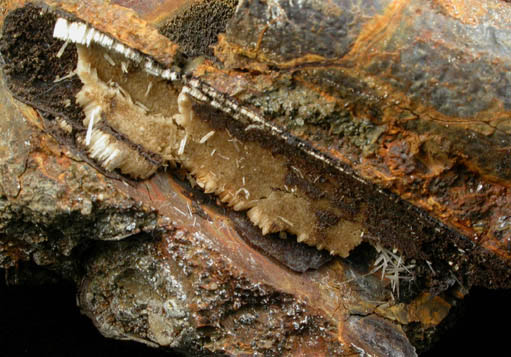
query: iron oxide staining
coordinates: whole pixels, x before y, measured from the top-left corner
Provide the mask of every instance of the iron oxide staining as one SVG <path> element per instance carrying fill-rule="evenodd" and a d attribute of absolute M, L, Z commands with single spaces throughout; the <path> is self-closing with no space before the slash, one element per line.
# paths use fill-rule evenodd
<path fill-rule="evenodd" d="M 261 229 L 263 234 L 286 232 L 296 236 L 299 241 L 344 257 L 361 242 L 363 228 L 361 222 L 339 219 L 333 224 L 325 225 L 321 213 L 310 215 L 313 211 L 324 212 L 330 205 L 327 193 L 321 197 L 313 197 L 295 184 L 288 186 L 286 178 L 299 171 L 298 165 L 306 170 L 308 160 L 304 154 L 287 156 L 293 150 L 284 148 L 286 138 L 278 128 L 266 125 L 264 119 L 250 109 L 242 107 L 193 78 L 178 80 L 179 74 L 164 68 L 149 58 L 80 21 L 71 21 L 60 17 L 52 20 L 54 37 L 63 49 L 73 49 L 76 57 L 76 67 L 68 73 L 69 77 L 80 81 L 81 87 L 78 92 L 70 93 L 76 119 L 71 123 L 69 118 L 60 119 L 62 123 L 79 129 L 66 135 L 74 135 L 76 144 L 108 172 L 117 171 L 136 179 L 148 178 L 162 165 L 180 165 L 192 174 L 196 183 L 207 193 L 214 193 L 223 203 L 237 211 L 245 211 L 252 222 Z M 271 139 L 261 139 L 266 135 L 263 131 L 253 130 L 253 125 L 260 125 L 276 134 Z M 317 190 L 322 191 L 329 188 L 316 187 L 311 176 L 301 178 Z M 346 217 L 338 208 L 333 208 L 335 216 Z M 274 146 L 270 141 L 277 141 L 281 144 Z"/>
<path fill-rule="evenodd" d="M 161 167 L 178 165 L 188 171 L 194 182 L 206 192 L 216 195 L 221 202 L 237 211 L 246 212 L 248 218 L 265 234 L 285 232 L 302 242 L 344 258 L 363 241 L 397 248 L 407 258 L 433 262 L 436 269 L 460 257 L 460 271 L 468 269 L 470 259 L 459 255 L 453 247 L 463 245 L 464 237 L 419 208 L 359 177 L 350 167 L 315 147 L 313 142 L 298 138 L 262 116 L 252 107 L 244 105 L 208 84 L 200 77 L 182 70 L 187 66 L 170 68 L 150 55 L 153 49 L 129 46 L 109 35 L 62 11 L 29 5 L 5 20 L 2 54 L 9 64 L 30 52 L 30 61 L 41 69 L 54 67 L 60 71 L 27 83 L 18 79 L 34 71 L 29 67 L 5 67 L 11 89 L 22 100 L 40 110 L 49 119 L 55 119 L 64 136 L 106 171 L 120 173 L 136 179 L 146 179 Z M 40 51 L 41 40 L 16 29 L 27 24 L 40 32 L 52 50 Z M 16 42 L 21 40 L 26 46 L 18 53 Z M 438 250 L 449 252 L 436 257 Z M 426 249 L 433 241 L 436 249 Z"/>

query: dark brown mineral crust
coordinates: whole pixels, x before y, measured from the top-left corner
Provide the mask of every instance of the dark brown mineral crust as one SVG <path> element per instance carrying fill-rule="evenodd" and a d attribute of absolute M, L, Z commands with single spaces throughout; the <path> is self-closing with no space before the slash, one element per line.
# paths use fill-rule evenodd
<path fill-rule="evenodd" d="M 427 349 L 453 317 L 452 311 L 473 286 L 510 289 L 511 279 L 511 124 L 509 23 L 511 6 L 505 2 L 389 0 L 333 1 L 184 0 L 180 1 L 48 1 L 32 3 L 12 0 L 1 3 L 0 161 L 0 267 L 11 272 L 26 266 L 72 281 L 78 288 L 78 305 L 103 335 L 191 355 L 414 356 Z"/>

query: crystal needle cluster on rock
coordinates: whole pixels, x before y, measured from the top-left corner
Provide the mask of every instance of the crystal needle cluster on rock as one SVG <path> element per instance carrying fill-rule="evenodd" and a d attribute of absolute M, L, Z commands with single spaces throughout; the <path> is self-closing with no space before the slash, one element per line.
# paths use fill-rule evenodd
<path fill-rule="evenodd" d="M 400 150 L 407 151 L 418 134 L 407 131 L 402 143 L 379 140 L 380 134 L 394 125 L 392 121 L 365 126 L 371 133 L 363 146 L 372 160 L 368 145 L 382 145 L 381 150 L 390 150 L 383 160 L 391 160 L 388 167 L 380 163 L 368 167 L 363 156 L 358 165 L 353 161 L 356 156 L 351 145 L 359 134 L 345 140 L 346 147 L 325 145 L 323 124 L 307 125 L 312 133 L 289 130 L 257 108 L 262 107 L 271 112 L 260 100 L 238 94 L 231 89 L 220 90 L 230 67 L 247 70 L 252 77 L 265 77 L 256 84 L 263 88 L 272 75 L 278 76 L 277 84 L 287 75 L 298 78 L 291 88 L 322 93 L 331 101 L 342 101 L 358 93 L 357 98 L 373 103 L 361 111 L 345 103 L 352 114 L 365 112 L 388 98 L 374 94 L 376 90 L 341 77 L 350 67 L 342 63 L 360 49 L 364 31 L 379 31 L 379 17 L 365 27 L 364 20 L 329 52 L 322 47 L 311 47 L 313 54 L 303 54 L 304 48 L 290 46 L 286 54 L 273 53 L 272 42 L 261 37 L 255 43 L 265 51 L 253 53 L 250 46 L 244 46 L 242 36 L 252 36 L 240 30 L 240 39 L 233 32 L 247 19 L 246 28 L 259 27 L 264 16 L 254 2 L 240 1 L 226 30 L 215 50 L 215 54 L 225 67 L 219 69 L 209 59 L 178 52 L 180 47 L 125 9 L 115 26 L 108 24 L 104 16 L 95 16 L 103 8 L 96 4 L 81 12 L 72 4 L 59 1 L 48 1 L 48 5 L 26 5 L 5 17 L 2 54 L 7 63 L 4 69 L 11 89 L 17 98 L 39 109 L 50 120 L 55 120 L 62 132 L 56 134 L 82 152 L 106 173 L 122 174 L 135 179 L 146 179 L 162 167 L 177 166 L 185 170 L 193 182 L 232 209 L 243 212 L 265 234 L 277 233 L 345 258 L 363 241 L 397 250 L 407 258 L 420 261 L 423 266 L 433 264 L 437 270 L 453 271 L 461 279 L 462 271 L 470 272 L 468 283 L 485 280 L 475 272 L 473 264 L 484 260 L 472 260 L 469 254 L 474 248 L 473 242 L 451 224 L 461 220 L 450 215 L 434 215 L 429 213 L 430 202 L 410 194 L 410 202 L 399 195 L 400 183 L 396 166 Z M 435 175 L 436 161 L 426 153 L 420 164 L 415 162 L 409 170 L 431 164 L 419 177 Z M 367 9 L 369 15 L 398 13 L 407 10 L 403 5 Z M 264 20 L 271 24 L 294 20 L 276 14 L 273 3 L 267 5 L 271 19 Z M 20 40 L 38 51 L 31 51 L 30 66 L 21 64 L 25 54 L 17 44 Z M 492 275 L 492 285 L 505 286 L 508 282 L 499 272 Z M 38 30 L 41 36 L 32 39 L 20 26 Z M 314 2 L 303 4 L 305 11 L 319 12 Z M 345 18 L 341 15 L 334 28 L 342 33 Z M 492 269 L 507 272 L 506 264 L 499 260 Z M 353 91 L 335 93 L 333 88 L 341 84 Z M 398 188 L 390 190 L 382 188 L 390 182 L 398 182 Z M 241 70 L 232 77 L 249 81 Z M 281 8 L 291 14 L 296 8 L 287 4 Z M 328 80 L 324 71 L 335 71 L 335 76 Z M 300 54 L 295 60 L 290 57 L 292 50 Z M 315 70 L 318 75 L 303 84 Z M 431 146 L 426 141 L 417 152 Z M 293 125 L 305 125 L 299 117 Z M 300 26 L 292 29 L 298 33 L 305 30 Z M 297 99 L 290 95 L 290 107 Z M 398 104 L 390 105 L 381 107 L 394 109 Z M 42 38 L 51 46 L 43 47 Z M 252 15 L 245 18 L 240 15 L 246 12 Z M 475 180 L 483 180 L 485 176 L 476 176 Z M 374 110 L 372 116 L 384 109 Z"/>

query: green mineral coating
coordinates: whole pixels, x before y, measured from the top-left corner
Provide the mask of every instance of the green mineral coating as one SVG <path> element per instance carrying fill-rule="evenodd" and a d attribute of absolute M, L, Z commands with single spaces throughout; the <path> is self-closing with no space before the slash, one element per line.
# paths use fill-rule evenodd
<path fill-rule="evenodd" d="M 243 98 L 246 103 L 257 107 L 264 116 L 275 121 L 289 130 L 303 128 L 311 132 L 318 131 L 306 129 L 322 128 L 330 134 L 324 138 L 333 143 L 337 140 L 346 141 L 360 150 L 364 156 L 374 154 L 377 147 L 378 138 L 386 130 L 386 125 L 377 125 L 367 118 L 356 116 L 340 101 L 328 101 L 317 93 L 305 87 L 295 83 L 288 84 L 276 82 L 273 87 L 255 95 Z"/>

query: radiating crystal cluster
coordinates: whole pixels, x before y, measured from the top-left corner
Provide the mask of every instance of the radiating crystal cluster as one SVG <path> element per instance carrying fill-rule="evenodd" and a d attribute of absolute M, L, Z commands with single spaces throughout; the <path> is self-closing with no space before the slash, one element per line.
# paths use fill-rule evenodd
<path fill-rule="evenodd" d="M 95 43 L 109 50 L 112 50 L 122 55 L 126 58 L 133 61 L 138 64 L 144 62 L 144 69 L 153 76 L 158 76 L 167 80 L 175 80 L 179 77 L 176 72 L 163 68 L 150 59 L 132 49 L 127 47 L 109 36 L 81 22 L 70 22 L 63 18 L 58 18 L 54 27 L 53 36 L 64 41 L 89 46 L 93 43 Z"/>

